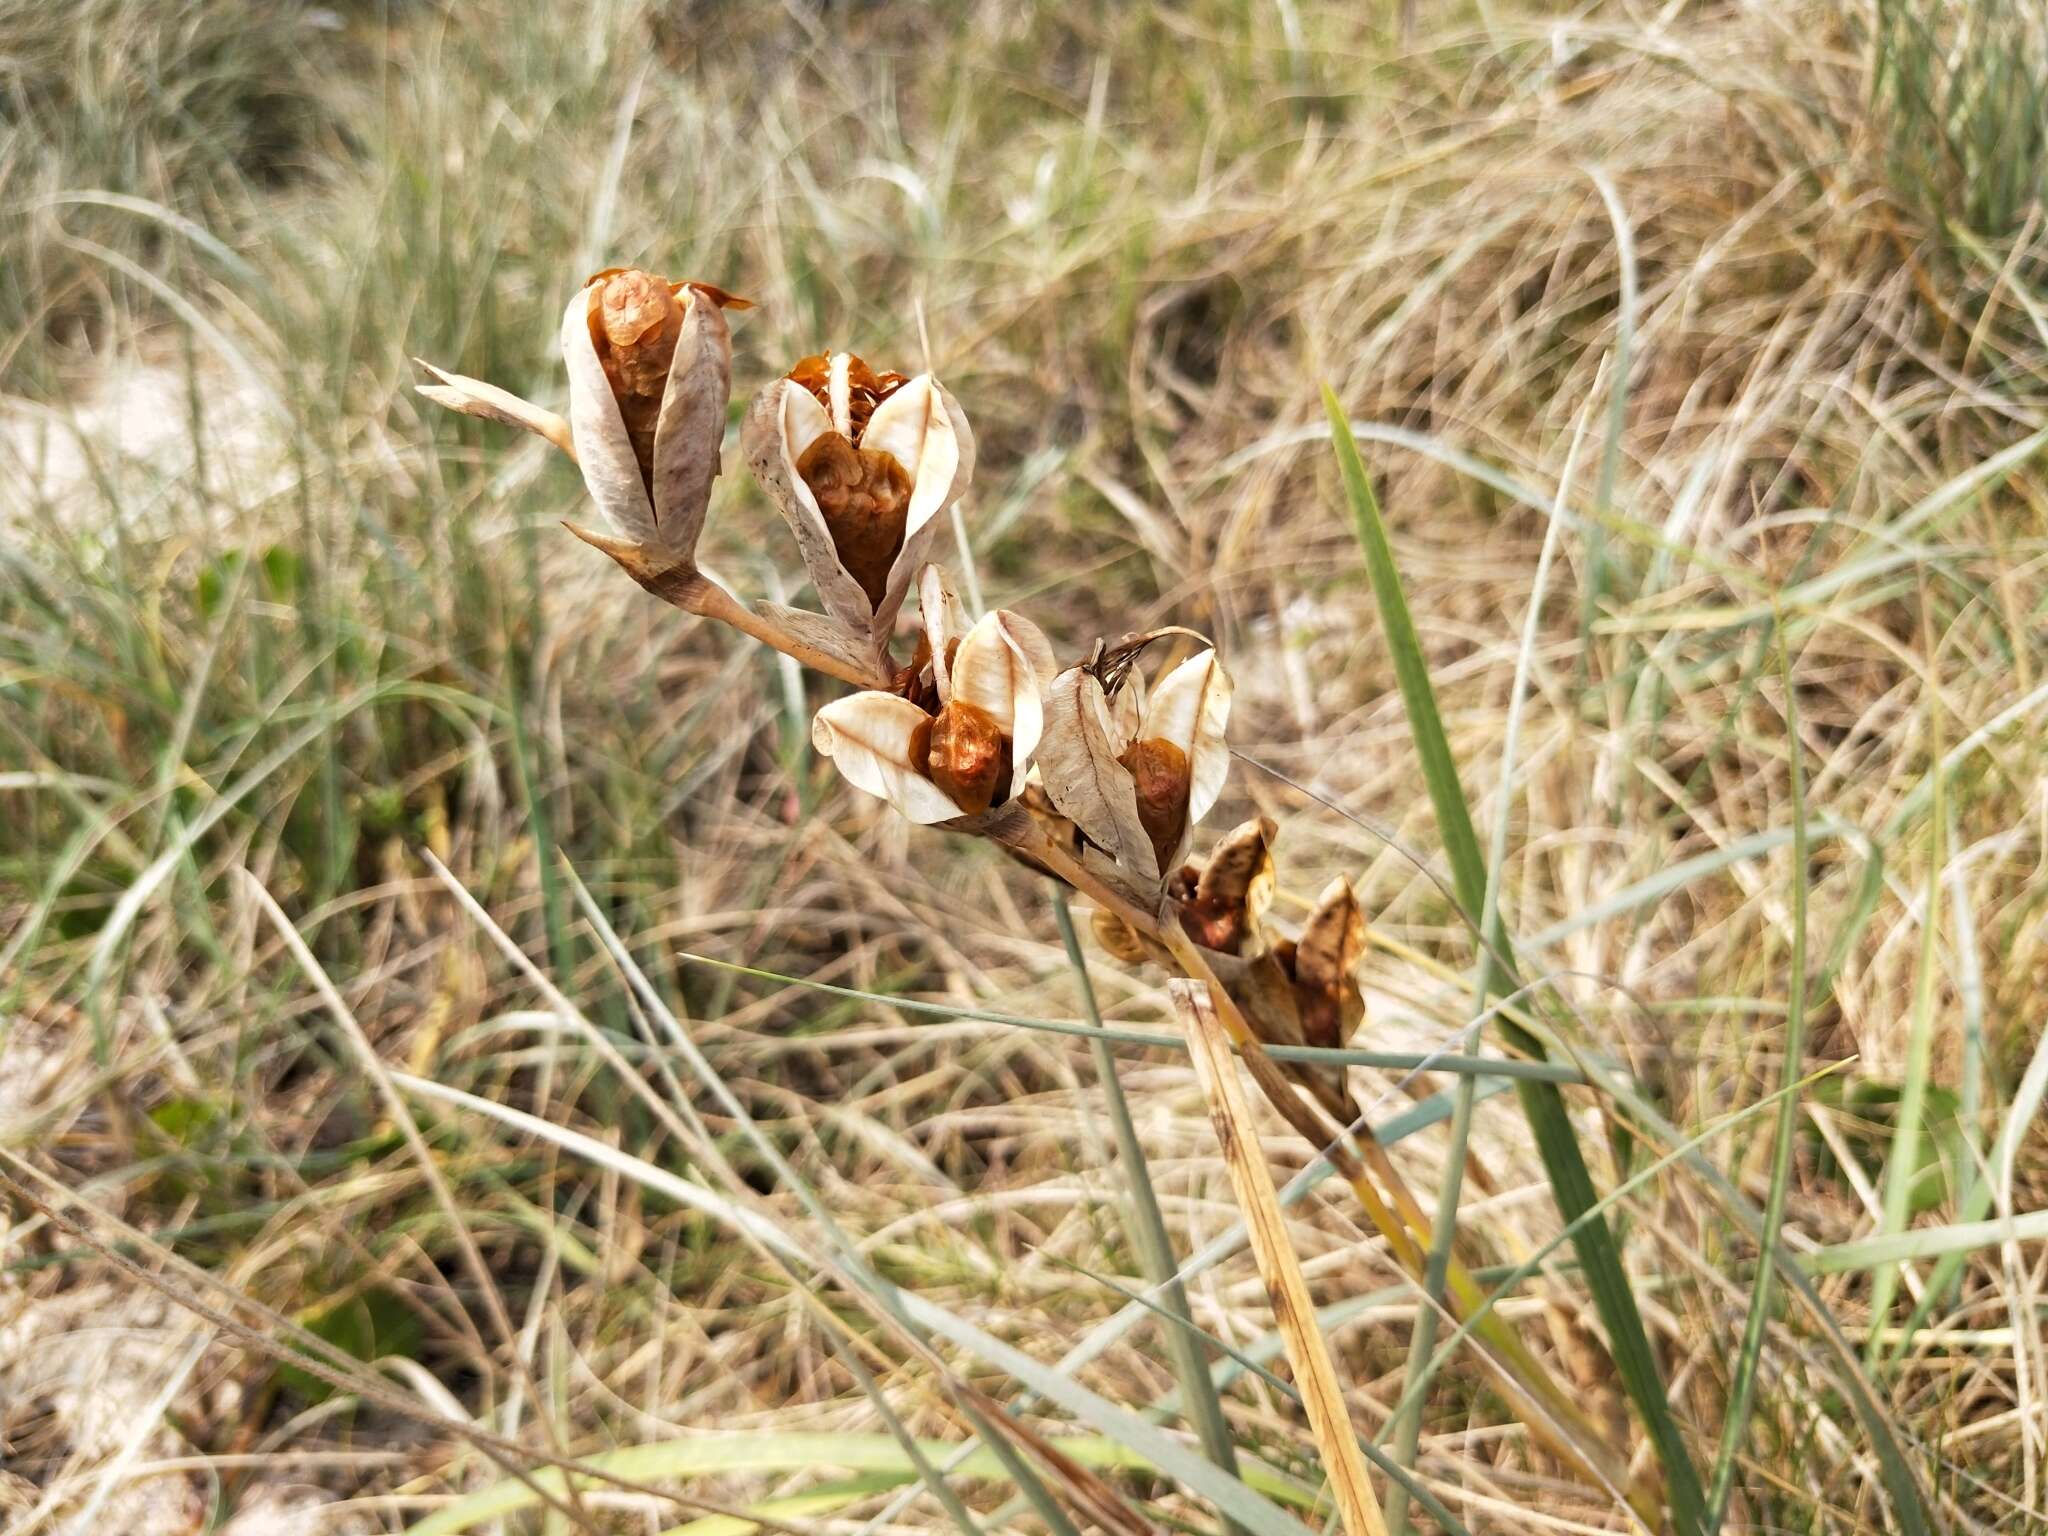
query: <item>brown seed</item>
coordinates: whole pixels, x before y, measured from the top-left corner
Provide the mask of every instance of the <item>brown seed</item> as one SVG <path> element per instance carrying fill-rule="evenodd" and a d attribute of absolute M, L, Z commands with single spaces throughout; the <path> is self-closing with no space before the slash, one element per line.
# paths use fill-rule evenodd
<path fill-rule="evenodd" d="M 1160 869 L 1168 868 L 1187 825 L 1192 776 L 1186 753 L 1174 743 L 1159 737 L 1133 742 L 1118 760 L 1133 775 L 1139 820 L 1152 842 Z"/>
<path fill-rule="evenodd" d="M 1009 745 L 994 718 L 985 709 L 955 698 L 933 719 L 928 740 L 926 775 L 967 814 L 980 814 L 996 802 L 1007 790 L 1011 767 Z"/>
<path fill-rule="evenodd" d="M 848 354 L 849 410 L 850 440 L 858 446 L 875 408 L 909 380 L 899 372 L 877 373 L 857 356 Z M 801 359 L 786 376 L 806 389 L 831 413 L 830 386 L 831 355 L 817 354 Z"/>
<path fill-rule="evenodd" d="M 800 457 L 795 467 L 817 501 L 840 561 L 876 608 L 882 604 L 894 562 L 904 543 L 911 484 L 907 471 L 888 453 L 859 449 L 837 431 L 824 433 Z"/>
<path fill-rule="evenodd" d="M 601 273 L 591 300 L 589 319 L 592 341 L 618 405 L 644 481 L 652 495 L 654 443 L 667 380 L 681 329 L 684 307 L 667 280 L 636 268 Z"/>

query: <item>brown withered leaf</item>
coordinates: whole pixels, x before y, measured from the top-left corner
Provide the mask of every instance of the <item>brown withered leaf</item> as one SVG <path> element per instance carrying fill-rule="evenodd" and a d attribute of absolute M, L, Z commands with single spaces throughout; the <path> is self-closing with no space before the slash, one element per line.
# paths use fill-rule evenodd
<path fill-rule="evenodd" d="M 1367 934 L 1363 916 L 1348 881 L 1338 876 L 1325 888 L 1295 947 L 1293 970 L 1308 1044 L 1334 1048 L 1345 1044 L 1363 1020 L 1366 1007 L 1355 975 L 1366 950 Z"/>
<path fill-rule="evenodd" d="M 1254 955 L 1263 951 L 1268 943 L 1262 923 L 1275 893 L 1276 877 L 1272 846 L 1278 828 L 1270 818 L 1258 817 L 1240 824 L 1219 843 L 1195 880 L 1192 891 L 1181 899 L 1181 921 L 1189 936 L 1206 948 L 1230 954 Z"/>
<path fill-rule="evenodd" d="M 1131 775 L 1117 762 L 1102 685 L 1086 668 L 1070 668 L 1055 679 L 1045 701 L 1043 734 L 1035 752 L 1041 780 L 1049 799 L 1122 874 L 1126 882 L 1156 892 L 1161 875 L 1151 839 L 1141 821 Z M 1148 909 L 1157 895 L 1144 901 Z"/>

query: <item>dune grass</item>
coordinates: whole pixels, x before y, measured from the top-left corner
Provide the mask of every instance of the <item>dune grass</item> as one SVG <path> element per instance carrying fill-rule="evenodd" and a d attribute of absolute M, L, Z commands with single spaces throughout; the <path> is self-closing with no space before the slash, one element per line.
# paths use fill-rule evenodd
<path fill-rule="evenodd" d="M 1236 776 L 1211 825 L 1276 816 L 1285 921 L 1335 872 L 1354 879 L 1375 931 L 1355 1089 L 1424 1199 L 1463 1164 L 1457 1251 L 1552 1371 L 1664 1473 L 1678 1528 L 1896 1529 L 2047 1530 L 2041 1023 L 2048 1006 L 2048 527 L 2041 252 L 2038 114 L 1987 38 L 2043 39 L 2025 7 L 1986 5 L 1960 48 L 1950 10 L 1903 1 L 1643 11 L 1195 4 L 1145 7 L 344 4 L 330 9 L 98 1 L 0 7 L 0 859 L 0 1507 L 23 1533 L 322 1510 L 320 1530 L 742 1531 L 747 1508 L 796 1530 L 1081 1528 L 1119 1505 L 1157 1523 L 1277 1532 L 1333 1513 L 1267 1297 L 1162 980 L 1068 948 L 1044 882 L 846 792 L 807 747 L 825 685 L 651 602 L 556 526 L 582 506 L 572 471 L 498 429 L 421 408 L 412 355 L 558 399 L 550 335 L 567 284 L 624 260 L 737 290 L 735 402 L 825 341 L 940 372 L 974 419 L 980 464 L 957 559 L 984 600 L 1027 610 L 1065 653 L 1161 621 L 1214 633 L 1237 674 Z M 1411 1529 L 1629 1529 L 1616 1498 L 1566 1476 L 1449 1323 L 1435 1324 L 1379 1239 L 1275 1120 L 1267 1139 L 1295 1249 L 1379 1491 L 1412 1467 Z M 737 591 L 796 602 L 802 570 L 730 443 L 704 552 Z M 1368 573 L 1319 390 L 1330 385 L 1385 520 L 1384 568 Z M 1537 1122 L 1465 1057 L 1547 1056 L 1518 1080 Z M 1411 618 L 1412 652 L 1382 622 L 1391 580 Z M 1417 1418 L 1396 1435 L 1416 1335 Z"/>

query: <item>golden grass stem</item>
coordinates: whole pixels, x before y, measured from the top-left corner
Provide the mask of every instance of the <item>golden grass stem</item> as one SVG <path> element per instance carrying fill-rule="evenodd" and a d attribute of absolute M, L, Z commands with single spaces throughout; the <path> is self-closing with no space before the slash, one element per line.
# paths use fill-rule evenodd
<path fill-rule="evenodd" d="M 1206 1098 L 1230 1181 L 1245 1219 L 1248 1240 L 1266 1288 L 1303 1403 L 1345 1529 L 1349 1536 L 1386 1536 L 1387 1526 L 1370 1484 L 1364 1460 L 1298 1258 L 1292 1246 L 1269 1169 L 1257 1149 L 1257 1128 L 1237 1077 L 1227 1029 L 1219 1019 L 1212 989 L 1192 981 L 1175 980 L 1170 991 L 1188 1039 L 1191 1057 Z"/>

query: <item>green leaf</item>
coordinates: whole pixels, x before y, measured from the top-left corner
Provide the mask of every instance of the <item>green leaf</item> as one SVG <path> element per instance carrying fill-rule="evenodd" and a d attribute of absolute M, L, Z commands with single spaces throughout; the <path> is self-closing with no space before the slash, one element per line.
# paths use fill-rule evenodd
<path fill-rule="evenodd" d="M 1790 1182 L 1798 1107 L 1797 1087 L 1804 1060 L 1808 901 L 1808 854 L 1803 745 L 1798 728 L 1797 699 L 1790 660 L 1780 631 L 1777 652 L 1783 692 L 1794 832 L 1789 876 L 1792 931 L 1788 971 L 1787 1021 L 1781 1077 L 1783 1094 L 1774 1135 L 1771 1181 L 1765 1204 L 1757 1270 L 1709 1487 L 1708 1532 L 1719 1533 L 1733 1486 L 1735 1461 L 1749 1428 L 1749 1415 L 1771 1302 L 1775 1268 L 1771 1255 L 1779 1240 Z"/>
<path fill-rule="evenodd" d="M 1461 907 L 1474 922 L 1485 907 L 1485 865 L 1379 508 L 1350 426 L 1334 393 L 1326 385 L 1323 395 L 1336 453 L 1403 702 Z M 1699 1536 L 1705 1524 L 1704 1492 L 1667 1399 L 1630 1282 L 1608 1223 L 1597 1215 L 1576 1230 L 1574 1243 L 1624 1385 L 1646 1427 L 1665 1474 L 1672 1513 L 1682 1536 Z M 1559 1088 L 1552 1083 L 1517 1082 L 1517 1092 L 1562 1215 L 1572 1222 L 1592 1211 L 1597 1195 Z M 1505 1018 L 1502 1030 L 1519 1050 L 1540 1058 L 1544 1053 L 1539 1040 Z M 1515 988 L 1509 956 L 1502 954 L 1499 987 Z"/>
<path fill-rule="evenodd" d="M 349 1297 L 304 1321 L 306 1331 L 355 1359 L 366 1362 L 392 1356 L 411 1357 L 419 1347 L 422 1335 L 419 1317 L 392 1292 L 380 1287 Z M 280 1365 L 278 1379 L 307 1403 L 324 1403 L 334 1392 L 332 1384 L 293 1365 Z"/>
<path fill-rule="evenodd" d="M 622 1479 L 637 1482 L 747 1473 L 786 1474 L 828 1467 L 905 1482 L 915 1475 L 908 1452 L 886 1433 L 816 1433 L 778 1431 L 708 1434 L 628 1447 L 586 1458 L 590 1467 Z M 407 1529 L 406 1536 L 452 1536 L 540 1504 L 540 1496 L 529 1483 L 507 1477 L 440 1509 Z M 1102 1436 L 1054 1438 L 1055 1448 L 1079 1464 L 1094 1469 L 1150 1469 L 1143 1457 Z M 1004 1468 L 993 1452 L 981 1448 L 968 1456 L 953 1471 L 966 1480 L 1005 1481 Z M 1274 1495 L 1301 1506 L 1308 1501 L 1298 1484 L 1258 1467 L 1255 1478 Z M 558 1494 L 564 1485 L 560 1468 L 536 1471 L 531 1482 Z M 936 1462 L 957 1448 L 945 1441 L 920 1441 L 922 1453 Z"/>

